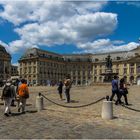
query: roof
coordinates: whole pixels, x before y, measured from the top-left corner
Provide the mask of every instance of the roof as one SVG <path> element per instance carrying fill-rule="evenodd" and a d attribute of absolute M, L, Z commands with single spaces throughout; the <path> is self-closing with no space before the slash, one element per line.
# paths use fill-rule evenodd
<path fill-rule="evenodd" d="M 51 58 L 55 58 L 59 59 L 58 58 L 62 59 L 62 58 L 66 61 L 93 61 L 91 62 L 100 61 L 105 61 L 106 57 L 109 55 L 110 55 L 112 60 L 127 60 L 131 58 L 136 56 L 138 53 L 140 56 L 140 46 L 135 49 L 128 51 L 123 51 L 113 52 L 103 53 L 93 54 L 89 53 L 81 54 L 59 54 L 43 50 L 36 48 L 28 49 L 25 53 L 21 58 L 21 59 L 23 58 L 34 57 Z"/>
<path fill-rule="evenodd" d="M 1 45 L 0 46 L 0 52 L 7 53 L 5 48 Z"/>
<path fill-rule="evenodd" d="M 0 57 L 2 54 L 6 54 L 7 57 L 11 58 L 11 55 L 6 51 L 5 47 L 0 44 Z"/>

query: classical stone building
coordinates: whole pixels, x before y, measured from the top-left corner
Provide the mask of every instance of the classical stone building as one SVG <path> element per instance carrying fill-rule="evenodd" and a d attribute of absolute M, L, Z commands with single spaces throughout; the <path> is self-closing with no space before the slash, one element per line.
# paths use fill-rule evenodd
<path fill-rule="evenodd" d="M 101 73 L 104 73 L 106 68 L 105 66 L 106 60 L 105 60 L 108 54 L 110 54 L 112 61 L 113 64 L 112 69 L 114 73 L 118 73 L 119 78 L 125 77 L 128 83 L 137 83 L 140 79 L 140 47 L 137 47 L 137 48 L 130 51 L 115 52 L 109 53 L 95 54 L 92 56 L 93 70 L 93 82 L 104 82 L 104 76 L 101 76 Z"/>
<path fill-rule="evenodd" d="M 23 55 L 19 61 L 19 69 L 20 77 L 27 79 L 30 84 L 37 85 L 47 85 L 51 83 L 55 83 L 60 79 L 64 79 L 66 72 L 66 66 L 64 60 L 64 59 L 61 55 L 54 53 L 41 50 L 35 48 L 27 50 L 27 52 Z"/>
<path fill-rule="evenodd" d="M 46 51 L 41 50 L 36 48 L 32 48 L 34 49 L 30 49 L 20 58 L 19 63 L 19 71 L 20 75 L 22 78 L 26 78 L 29 82 L 29 83 L 37 85 L 47 85 L 51 83 L 56 83 L 60 80 L 63 80 L 67 74 L 70 74 L 74 84 L 85 84 L 91 81 L 92 75 L 91 77 L 92 66 L 91 59 L 91 55 L 87 54 L 81 55 L 62 55 Z"/>
<path fill-rule="evenodd" d="M 1 81 L 6 80 L 11 77 L 11 56 L 10 55 L 1 44 L 0 46 L 0 81 L 3 82 Z"/>
<path fill-rule="evenodd" d="M 135 49 L 130 51 L 116 52 L 109 53 L 93 54 L 78 54 L 62 55 L 34 48 L 27 50 L 25 54 L 20 58 L 19 63 L 20 63 L 19 68 L 20 77 L 25 78 L 29 81 L 30 84 L 37 85 L 47 85 L 51 83 L 56 83 L 60 80 L 63 80 L 67 74 L 69 74 L 75 85 L 84 85 L 91 84 L 97 82 L 104 82 L 104 78 L 101 74 L 105 72 L 106 68 L 105 64 L 106 62 L 106 57 L 110 54 L 112 61 L 112 66 L 113 72 L 118 73 L 119 78 L 125 77 L 127 80 L 127 82 L 137 83 L 136 82 L 140 81 L 140 46 Z"/>

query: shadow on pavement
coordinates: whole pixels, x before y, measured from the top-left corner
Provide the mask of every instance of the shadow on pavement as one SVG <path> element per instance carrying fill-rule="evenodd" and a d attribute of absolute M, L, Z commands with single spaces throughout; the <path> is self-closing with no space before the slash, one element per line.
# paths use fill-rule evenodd
<path fill-rule="evenodd" d="M 79 101 L 71 100 L 69 101 L 72 103 L 79 103 Z"/>
<path fill-rule="evenodd" d="M 118 119 L 118 117 L 117 116 L 113 116 L 113 119 Z"/>
<path fill-rule="evenodd" d="M 36 110 L 29 110 L 25 112 L 29 113 L 36 113 L 38 111 Z"/>
<path fill-rule="evenodd" d="M 26 106 L 31 106 L 33 104 L 26 104 Z"/>
<path fill-rule="evenodd" d="M 12 113 L 11 116 L 17 116 L 22 115 L 22 113 Z"/>

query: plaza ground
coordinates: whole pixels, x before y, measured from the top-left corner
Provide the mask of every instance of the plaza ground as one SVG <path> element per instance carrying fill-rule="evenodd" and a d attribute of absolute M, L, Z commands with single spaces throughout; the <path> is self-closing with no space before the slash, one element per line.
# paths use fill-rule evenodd
<path fill-rule="evenodd" d="M 113 104 L 113 109 L 114 119 L 110 120 L 103 120 L 101 117 L 101 113 L 103 100 L 95 104 L 86 107 L 76 108 L 72 108 L 62 107 L 54 104 L 44 99 L 44 104 L 45 108 L 42 112 L 37 112 L 35 105 L 36 97 L 39 92 L 43 93 L 46 97 L 59 104 L 67 106 L 78 106 L 88 104 L 93 102 L 107 95 L 111 95 L 111 85 L 92 85 L 94 86 L 72 87 L 71 92 L 71 97 L 72 103 L 65 103 L 65 100 L 61 101 L 57 92 L 57 87 L 30 87 L 30 98 L 27 102 L 27 110 L 26 114 L 19 114 L 16 107 L 11 107 L 13 114 L 9 117 L 5 117 L 3 114 L 4 107 L 2 101 L 0 101 L 0 139 L 23 139 L 27 138 L 32 139 L 41 139 L 39 138 L 46 139 L 140 139 L 140 95 L 139 90 L 140 92 L 140 86 L 132 85 L 134 86 L 129 86 L 128 100 L 131 105 L 126 108 L 119 105 L 117 106 Z"/>

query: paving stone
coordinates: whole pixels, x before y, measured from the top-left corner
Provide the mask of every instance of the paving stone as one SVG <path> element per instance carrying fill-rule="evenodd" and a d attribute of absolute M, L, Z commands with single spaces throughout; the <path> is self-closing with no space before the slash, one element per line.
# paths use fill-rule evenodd
<path fill-rule="evenodd" d="M 44 99 L 44 103 L 45 109 L 39 113 L 35 107 L 35 102 L 37 94 L 40 92 L 44 93 L 48 98 L 62 105 L 75 106 L 87 104 L 95 101 L 98 99 L 107 95 L 111 95 L 111 86 L 87 86 L 85 87 L 72 87 L 71 94 L 71 98 L 75 101 L 68 104 L 60 100 L 57 91 L 57 87 L 29 87 L 31 93 L 30 98 L 27 102 L 27 110 L 26 114 L 19 114 L 17 111 L 17 107 L 11 107 L 13 115 L 9 117 L 5 117 L 3 114 L 4 108 L 1 100 L 0 103 L 0 138 L 3 139 L 63 139 L 121 139 L 140 139 L 140 112 L 133 111 L 125 108 L 121 106 L 117 106 L 113 105 L 114 116 L 115 116 L 113 120 L 102 120 L 101 115 L 102 101 L 96 104 L 89 106 L 81 108 L 66 108 L 58 106 Z M 140 97 L 139 93 L 140 87 L 138 86 L 129 86 L 129 93 L 128 100 L 132 104 L 131 108 L 139 109 L 139 105 Z M 62 96 L 65 98 L 65 95 Z"/>

